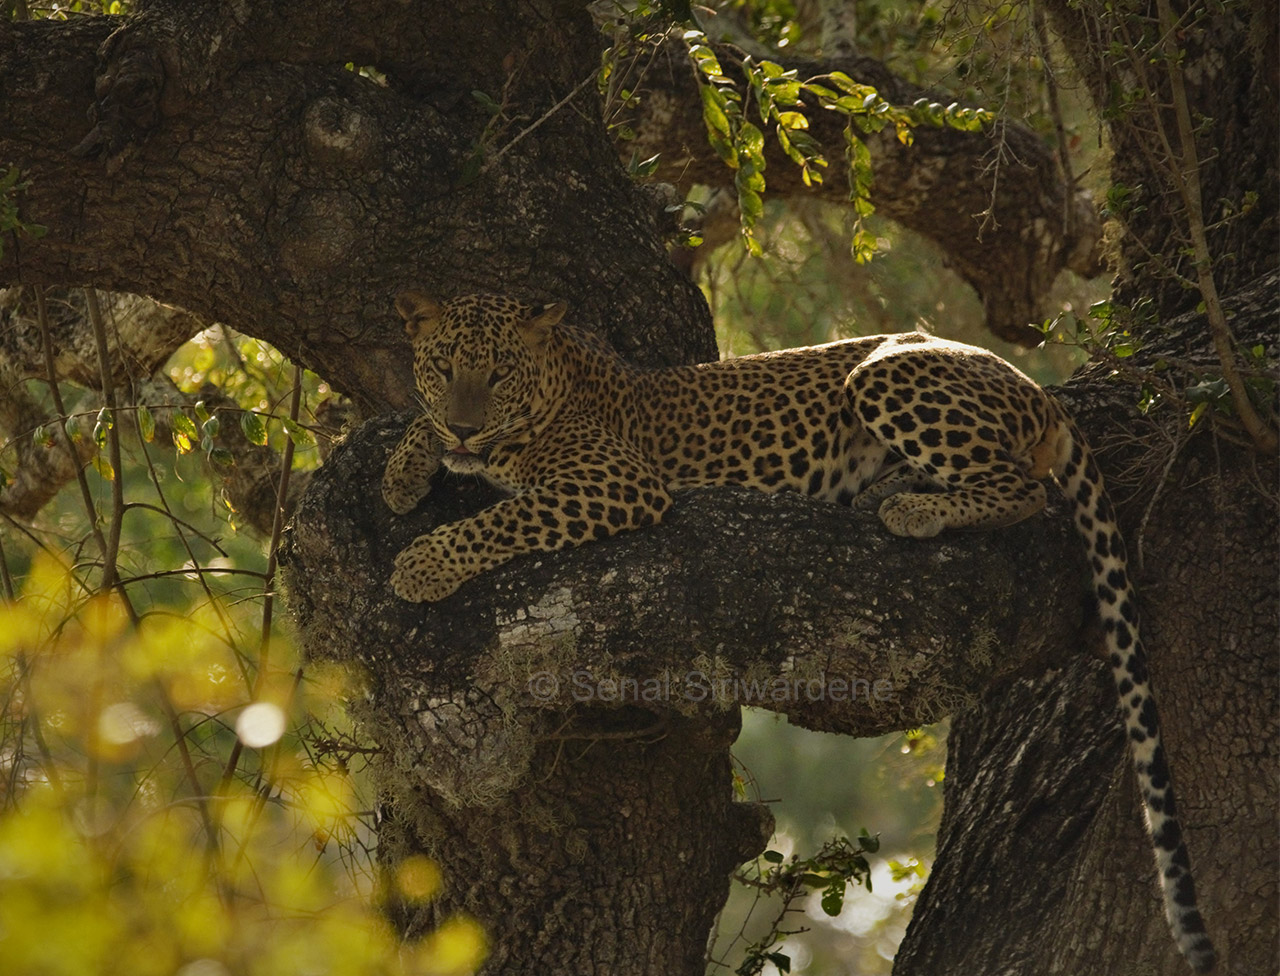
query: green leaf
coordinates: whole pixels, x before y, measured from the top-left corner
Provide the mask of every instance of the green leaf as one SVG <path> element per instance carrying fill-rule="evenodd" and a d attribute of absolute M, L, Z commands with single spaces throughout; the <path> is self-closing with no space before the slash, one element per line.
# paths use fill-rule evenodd
<path fill-rule="evenodd" d="M 179 412 L 174 412 L 171 422 L 172 428 L 176 431 L 184 434 L 193 441 L 197 440 L 199 436 L 195 423 L 185 413 Z"/>
<path fill-rule="evenodd" d="M 775 103 L 788 106 L 799 105 L 801 93 L 805 90 L 805 86 L 800 82 L 788 79 L 770 83 L 768 87 L 772 98 Z"/>
<path fill-rule="evenodd" d="M 107 407 L 102 407 L 98 413 L 92 435 L 94 443 L 100 448 L 106 445 L 108 438 L 108 432 L 113 428 L 114 424 L 111 414 Z"/>
<path fill-rule="evenodd" d="M 763 860 L 773 864 L 781 864 L 785 860 L 784 856 L 781 852 L 774 850 L 766 850 L 761 856 Z"/>
<path fill-rule="evenodd" d="M 109 460 L 102 453 L 95 453 L 91 458 L 91 464 L 99 474 L 103 478 L 108 481 L 114 481 L 115 477 L 115 472 Z"/>
<path fill-rule="evenodd" d="M 501 105 L 486 93 L 480 90 L 472 90 L 470 94 L 472 98 L 488 112 L 492 117 L 501 113 Z"/>
<path fill-rule="evenodd" d="M 137 415 L 140 433 L 145 443 L 150 443 L 154 440 L 156 424 L 154 416 L 148 407 L 144 404 L 139 404 Z"/>
<path fill-rule="evenodd" d="M 172 439 L 179 453 L 186 454 L 193 450 L 193 446 L 199 439 L 199 433 L 194 423 L 185 413 L 175 412 L 172 417 L 171 421 Z"/>
<path fill-rule="evenodd" d="M 870 152 L 863 140 L 854 135 L 851 129 L 846 128 L 847 150 L 851 180 L 851 199 L 868 196 L 873 177 Z"/>
<path fill-rule="evenodd" d="M 660 152 L 644 160 L 639 160 L 637 152 L 633 151 L 628 164 L 628 173 L 632 178 L 639 179 L 651 176 L 656 170 L 660 161 Z"/>
<path fill-rule="evenodd" d="M 305 446 L 308 442 L 308 435 L 305 429 L 289 418 L 285 418 L 282 422 L 284 429 L 292 441 L 296 446 Z"/>
<path fill-rule="evenodd" d="M 825 889 L 821 899 L 821 906 L 825 914 L 831 917 L 838 916 L 842 910 L 845 893 L 844 882 L 837 885 L 833 885 Z"/>
<path fill-rule="evenodd" d="M 806 157 L 818 165 L 827 166 L 826 161 L 822 154 L 822 146 L 809 132 L 791 128 L 788 132 L 788 137 L 796 148 Z"/>
<path fill-rule="evenodd" d="M 724 163 L 735 170 L 738 166 L 738 154 L 733 144 L 733 137 L 726 109 L 726 102 L 722 91 L 709 85 L 700 85 L 700 91 L 702 99 L 704 124 L 707 130 L 709 143 Z"/>
<path fill-rule="evenodd" d="M 216 415 L 212 415 L 202 424 L 201 428 L 202 436 L 215 439 L 220 431 L 220 418 Z"/>
<path fill-rule="evenodd" d="M 739 185 L 738 190 L 738 199 L 742 220 L 749 228 L 763 215 L 763 206 L 762 199 L 759 193 L 749 186 Z"/>
<path fill-rule="evenodd" d="M 789 974 L 791 963 L 790 957 L 783 953 L 779 952 L 773 952 L 768 954 L 766 958 L 777 967 L 780 972 Z"/>
<path fill-rule="evenodd" d="M 252 410 L 248 410 L 241 413 L 240 420 L 241 429 L 246 439 L 252 444 L 259 446 L 265 446 L 267 442 L 267 432 L 266 427 L 259 414 Z"/>
<path fill-rule="evenodd" d="M 716 133 L 727 139 L 731 139 L 732 133 L 726 109 L 726 100 L 722 90 L 711 85 L 701 85 L 700 91 L 703 107 L 703 115 L 704 123 L 709 131 Z"/>
<path fill-rule="evenodd" d="M 208 454 L 210 461 L 216 465 L 220 466 L 229 467 L 234 466 L 235 462 L 234 457 L 228 449 L 217 447 L 211 450 Z"/>
<path fill-rule="evenodd" d="M 1205 404 L 1227 397 L 1229 393 L 1229 386 L 1223 377 L 1210 380 L 1206 380 L 1188 387 L 1185 392 L 1187 400 L 1192 403 Z"/>
<path fill-rule="evenodd" d="M 864 97 L 868 94 L 876 94 L 875 89 L 870 86 L 863 85 L 852 80 L 847 74 L 837 71 L 826 75 L 833 83 L 848 94 Z"/>
<path fill-rule="evenodd" d="M 740 193 L 745 190 L 753 191 L 758 194 L 763 192 L 766 186 L 764 177 L 755 164 L 749 160 L 741 161 L 739 170 L 735 177 L 735 185 Z"/>
<path fill-rule="evenodd" d="M 804 156 L 793 146 L 792 142 L 787 133 L 787 129 L 780 126 L 775 131 L 776 138 L 784 153 L 798 165 L 804 166 L 805 160 Z"/>
<path fill-rule="evenodd" d="M 707 45 L 699 43 L 691 46 L 689 50 L 700 72 L 705 76 L 712 79 L 719 80 L 724 78 L 723 72 L 715 54 Z M 686 40 L 692 36 L 702 38 L 701 32 L 686 32 Z"/>

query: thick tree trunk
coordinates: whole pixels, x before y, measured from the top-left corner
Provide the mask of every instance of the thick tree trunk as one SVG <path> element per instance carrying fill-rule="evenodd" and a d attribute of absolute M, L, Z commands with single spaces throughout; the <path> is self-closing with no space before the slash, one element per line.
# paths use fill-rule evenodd
<path fill-rule="evenodd" d="M 1207 923 L 1220 948 L 1220 971 L 1249 976 L 1277 969 L 1276 882 L 1280 859 L 1274 828 L 1277 701 L 1275 665 L 1277 532 L 1275 464 L 1217 439 L 1205 427 L 1166 464 L 1159 441 L 1179 448 L 1183 430 L 1139 437 L 1133 420 L 1108 474 L 1139 471 L 1139 488 L 1120 511 L 1146 554 L 1141 593 L 1153 676 Z M 935 869 L 898 958 L 895 974 L 993 970 L 1105 974 L 1186 972 L 1153 915 L 1142 916 L 1142 901 L 1155 889 L 1150 866 L 1139 853 L 1131 776 L 1122 764 L 1119 741 L 1105 733 L 1113 710 L 1094 669 L 1027 684 L 956 721 L 948 760 L 947 809 Z M 1202 10 L 1195 22 L 1174 2 L 1182 84 L 1196 125 L 1197 171 L 1179 134 L 1156 4 L 1048 4 L 1061 35 L 1091 88 L 1115 149 L 1111 208 L 1123 223 L 1113 325 L 1139 333 L 1149 342 L 1129 371 L 1168 361 L 1179 369 L 1158 375 L 1177 389 L 1222 377 L 1222 364 L 1209 352 L 1208 325 L 1199 313 L 1170 321 L 1202 300 L 1189 246 L 1191 211 L 1177 181 L 1197 182 L 1219 290 L 1232 292 L 1230 322 L 1239 350 L 1263 346 L 1267 364 L 1276 362 L 1278 201 L 1276 6 L 1263 2 Z M 1112 396 L 1090 426 L 1098 431 L 1133 413 L 1136 387 Z M 1028 890 L 1024 868 L 1032 850 L 1038 863 L 1061 865 Z M 1274 385 L 1263 396 L 1263 416 L 1274 411 Z M 987 907 L 1002 920 L 977 926 Z M 1162 110 L 1155 112 L 1141 94 L 1151 91 Z M 1004 818 L 1011 812 L 1019 827 L 1011 833 Z M 1275 381 L 1273 366 L 1258 388 Z"/>
<path fill-rule="evenodd" d="M 935 865 L 894 966 L 897 976 L 982 972 L 1116 976 L 1187 973 L 1156 907 L 1156 883 L 1123 736 L 1116 725 L 1114 691 L 1103 661 L 1087 659 L 1058 672 L 993 689 L 980 707 L 956 715 L 949 738 L 945 808 Z M 1275 666 L 1279 554 L 1276 464 L 1217 439 L 1207 427 L 1182 447 L 1135 418 L 1131 436 L 1100 459 L 1114 483 L 1129 482 L 1119 474 L 1175 450 L 1176 456 L 1135 475 L 1139 483 L 1119 507 L 1128 537 L 1146 555 L 1138 583 L 1151 668 L 1204 915 L 1220 954 L 1219 972 L 1251 976 L 1276 970 L 1279 851 L 1274 826 L 1280 697 Z M 1279 278 L 1273 273 L 1232 304 L 1240 340 L 1266 343 L 1274 356 Z M 1101 431 L 1133 412 L 1132 386 L 1090 384 L 1071 401 L 1088 429 Z M 1213 363 L 1205 351 L 1203 316 L 1190 315 L 1140 358 Z M 1028 884 L 1028 863 L 1035 864 L 1035 883 Z"/>

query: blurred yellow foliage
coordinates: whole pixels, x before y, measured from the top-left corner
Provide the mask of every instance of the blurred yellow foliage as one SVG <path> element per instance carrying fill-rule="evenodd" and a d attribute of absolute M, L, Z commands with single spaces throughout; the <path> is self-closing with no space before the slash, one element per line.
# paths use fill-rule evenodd
<path fill-rule="evenodd" d="M 225 602 L 204 593 L 195 607 L 152 607 L 141 615 L 118 594 L 93 594 L 74 570 L 50 556 L 33 557 L 20 597 L 0 604 L 0 971 L 28 976 L 259 976 L 463 975 L 474 972 L 485 956 L 485 937 L 476 922 L 458 917 L 411 946 L 402 944 L 377 905 L 372 829 L 360 782 L 340 744 L 355 741 L 343 729 L 338 699 L 349 691 L 347 675 L 329 667 L 308 676 L 284 633 L 271 634 L 271 662 L 263 675 L 251 604 Z M 425 857 L 412 857 L 393 872 L 392 891 L 407 901 L 428 901 L 441 891 L 440 869 Z M 243 741 L 235 732 L 240 715 L 246 715 Z"/>

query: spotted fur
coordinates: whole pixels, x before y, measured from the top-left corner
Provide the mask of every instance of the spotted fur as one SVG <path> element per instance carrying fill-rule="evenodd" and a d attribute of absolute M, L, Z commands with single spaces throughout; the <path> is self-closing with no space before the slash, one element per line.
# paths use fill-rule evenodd
<path fill-rule="evenodd" d="M 708 484 L 739 484 L 765 491 L 793 490 L 841 504 L 876 505 L 883 524 L 896 535 L 928 539 L 946 529 L 983 529 L 1012 524 L 1041 510 L 1047 501 L 1044 480 L 1053 475 L 1075 508 L 1076 524 L 1087 551 L 1108 650 L 1156 857 L 1168 920 L 1179 947 L 1197 973 L 1212 969 L 1216 957 L 1199 912 L 1152 697 L 1122 537 L 1091 451 L 1062 407 L 1032 380 L 990 352 L 917 333 L 863 338 L 688 367 L 646 370 L 630 366 L 589 333 L 559 324 L 564 306 L 531 306 L 498 296 L 469 296 L 442 305 L 410 291 L 396 301 L 414 345 L 415 378 L 425 411 L 410 426 L 386 467 L 382 494 L 393 511 L 406 514 L 426 494 L 437 467 L 479 475 L 511 492 L 511 496 L 474 516 L 421 535 L 396 558 L 391 586 L 406 601 L 435 601 L 452 594 L 461 583 L 522 553 L 552 551 L 660 521 L 674 490 Z"/>

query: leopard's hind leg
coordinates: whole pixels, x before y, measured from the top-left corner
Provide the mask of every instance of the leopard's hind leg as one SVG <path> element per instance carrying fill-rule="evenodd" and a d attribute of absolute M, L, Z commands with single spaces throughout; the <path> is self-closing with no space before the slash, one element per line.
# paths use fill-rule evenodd
<path fill-rule="evenodd" d="M 1040 444 L 1053 436 L 1045 394 L 1030 380 L 995 357 L 976 349 L 948 344 L 921 343 L 892 348 L 867 360 L 850 373 L 844 389 L 853 413 L 865 430 L 902 460 L 885 468 L 882 477 L 868 486 L 864 493 L 880 499 L 879 514 L 887 529 L 896 534 L 926 539 L 948 529 L 985 529 L 1013 524 L 1043 509 L 1048 495 L 1040 479 L 1050 474 Z"/>

